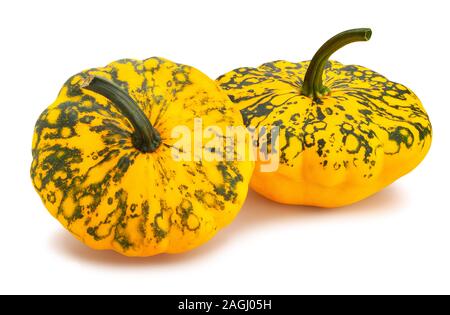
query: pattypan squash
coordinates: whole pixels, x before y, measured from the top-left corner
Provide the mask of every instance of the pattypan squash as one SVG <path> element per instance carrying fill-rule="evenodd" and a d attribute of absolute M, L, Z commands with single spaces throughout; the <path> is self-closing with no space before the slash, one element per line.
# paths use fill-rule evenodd
<path fill-rule="evenodd" d="M 412 170 L 422 161 L 430 148 L 432 132 L 429 118 L 418 97 L 404 85 L 393 82 L 375 71 L 356 65 L 345 65 L 328 59 L 336 50 L 352 42 L 369 40 L 372 33 L 370 29 L 353 29 L 341 33 L 328 40 L 317 52 L 311 61 L 297 63 L 278 61 L 266 63 L 257 68 L 244 67 L 233 70 L 217 79 L 221 87 L 241 111 L 246 126 L 254 128 L 265 126 L 278 126 L 279 137 L 270 141 L 271 150 L 279 155 L 279 166 L 276 172 L 262 172 L 260 165 L 266 162 L 259 159 L 250 185 L 255 191 L 270 199 L 281 203 L 325 207 L 337 207 L 351 204 L 370 196 Z"/>
<path fill-rule="evenodd" d="M 170 135 L 174 127 L 185 126 L 192 131 L 195 119 L 200 118 L 204 125 L 213 125 L 220 128 L 243 125 L 241 115 L 213 80 L 194 68 L 155 57 L 143 61 L 128 59 L 120 60 L 103 67 L 86 70 L 70 78 L 63 86 L 55 102 L 43 112 L 36 123 L 32 146 L 33 159 L 31 173 L 33 185 L 50 213 L 77 238 L 94 249 L 111 249 L 128 256 L 149 256 L 161 253 L 178 253 L 200 246 L 233 220 L 245 200 L 254 163 L 250 161 L 193 160 L 175 160 L 172 149 L 177 140 Z"/>

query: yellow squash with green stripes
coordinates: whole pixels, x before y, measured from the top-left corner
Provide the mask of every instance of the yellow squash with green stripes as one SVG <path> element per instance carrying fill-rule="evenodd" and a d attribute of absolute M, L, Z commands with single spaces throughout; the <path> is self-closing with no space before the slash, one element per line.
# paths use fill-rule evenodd
<path fill-rule="evenodd" d="M 368 40 L 371 36 L 371 29 L 354 29 L 338 34 L 323 45 L 310 62 L 295 63 L 284 61 L 269 62 L 257 68 L 242 67 L 232 71 L 216 79 L 221 87 L 240 110 L 247 127 L 279 126 L 280 135 L 270 143 L 272 152 L 276 151 L 278 144 L 280 164 L 276 172 L 261 172 L 259 167 L 264 161 L 258 161 L 251 183 L 253 189 L 268 198 L 281 203 L 325 207 L 334 207 L 348 205 L 368 197 L 412 170 L 422 161 L 430 148 L 432 133 L 430 121 L 418 97 L 404 85 L 390 81 L 385 77 L 365 67 L 353 65 L 344 65 L 335 61 L 327 61 L 333 52 L 351 42 Z"/>
<path fill-rule="evenodd" d="M 32 147 L 33 158 L 31 176 L 35 188 L 50 213 L 77 238 L 94 249 L 111 249 L 128 256 L 149 256 L 165 252 L 170 253 L 184 252 L 205 242 L 234 218 L 245 200 L 254 163 L 250 161 L 187 161 L 174 159 L 172 148 L 177 140 L 171 137 L 172 130 L 180 125 L 192 130 L 195 118 L 201 118 L 204 125 L 213 125 L 220 128 L 243 125 L 241 115 L 214 81 L 196 69 L 160 58 L 151 58 L 143 61 L 127 59 L 116 61 L 107 66 L 84 71 L 70 78 L 63 86 L 55 102 L 42 113 L 36 124 Z"/>

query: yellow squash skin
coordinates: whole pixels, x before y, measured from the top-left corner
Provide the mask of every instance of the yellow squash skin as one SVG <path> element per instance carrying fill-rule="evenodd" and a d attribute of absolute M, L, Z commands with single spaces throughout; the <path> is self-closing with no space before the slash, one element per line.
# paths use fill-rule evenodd
<path fill-rule="evenodd" d="M 55 102 L 42 113 L 36 124 L 32 147 L 33 158 L 31 173 L 33 184 L 49 212 L 77 238 L 92 248 L 102 250 L 111 249 L 128 256 L 149 256 L 161 253 L 180 253 L 194 248 L 205 242 L 233 220 L 245 200 L 254 163 L 249 161 L 210 161 L 175 161 L 172 157 L 171 147 L 178 140 L 171 138 L 171 129 L 182 124 L 193 129 L 194 118 L 203 118 L 203 125 L 213 125 L 222 128 L 242 125 L 241 115 L 219 88 L 213 80 L 194 68 L 155 57 L 143 61 L 128 59 L 116 61 L 105 67 L 84 71 L 70 78 L 63 86 Z M 161 136 L 161 144 L 155 152 L 143 153 L 134 147 L 131 139 L 132 125 L 104 96 L 82 88 L 82 83 L 87 77 L 93 75 L 110 80 L 125 90 L 136 102 Z"/>
<path fill-rule="evenodd" d="M 429 119 L 418 97 L 404 85 L 390 81 L 382 75 L 361 66 L 345 65 L 335 61 L 328 62 L 323 73 L 323 84 L 331 90 L 330 94 L 317 99 L 300 94 L 309 62 L 294 63 L 285 61 L 274 61 L 256 68 L 242 67 L 217 78 L 218 83 L 240 110 L 246 126 L 258 127 L 275 125 L 280 127 L 280 166 L 276 172 L 264 173 L 259 171 L 261 162 L 257 162 L 251 185 L 254 190 L 267 198 L 281 203 L 325 207 L 337 207 L 351 204 L 370 196 L 412 170 L 422 161 L 430 148 L 432 131 Z"/>

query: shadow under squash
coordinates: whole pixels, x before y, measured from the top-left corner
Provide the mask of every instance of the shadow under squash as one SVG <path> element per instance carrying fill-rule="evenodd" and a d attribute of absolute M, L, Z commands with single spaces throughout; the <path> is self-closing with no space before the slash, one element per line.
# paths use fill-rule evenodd
<path fill-rule="evenodd" d="M 364 200 L 350 206 L 332 209 L 326 209 L 310 207 L 283 205 L 270 201 L 250 190 L 246 201 L 241 211 L 232 224 L 219 232 L 214 238 L 205 244 L 189 252 L 175 255 L 165 254 L 149 257 L 125 257 L 113 251 L 100 251 L 92 250 L 63 229 L 59 229 L 49 240 L 50 247 L 66 256 L 84 263 L 114 267 L 131 266 L 144 268 L 186 263 L 190 261 L 200 259 L 218 250 L 234 237 L 240 237 L 243 231 L 250 229 L 257 229 L 269 224 L 308 219 L 309 220 L 332 214 L 348 216 L 369 214 L 375 212 L 388 211 L 403 203 L 403 193 L 396 185 L 391 186 Z"/>
<path fill-rule="evenodd" d="M 249 194 L 245 204 L 232 226 L 238 230 L 249 228 L 257 228 L 262 225 L 281 221 L 281 222 L 299 219 L 307 219 L 316 218 L 332 214 L 345 216 L 360 215 L 368 215 L 385 211 L 390 211 L 398 205 L 404 204 L 403 196 L 404 194 L 398 186 L 392 185 L 377 193 L 353 205 L 336 208 L 322 208 L 305 206 L 285 205 L 274 202 L 259 195 L 253 191 L 249 191 Z"/>

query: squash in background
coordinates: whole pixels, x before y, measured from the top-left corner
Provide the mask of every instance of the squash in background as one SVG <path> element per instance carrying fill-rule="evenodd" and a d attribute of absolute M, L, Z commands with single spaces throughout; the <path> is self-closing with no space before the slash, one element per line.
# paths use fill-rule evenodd
<path fill-rule="evenodd" d="M 370 29 L 355 29 L 340 33 L 328 41 L 320 48 L 311 61 L 296 63 L 281 61 L 267 63 L 257 68 L 244 67 L 236 69 L 218 78 L 218 83 L 240 110 L 243 116 L 245 125 L 249 127 L 276 126 L 280 127 L 279 147 L 280 166 L 276 172 L 260 172 L 260 165 L 265 162 L 258 161 L 250 186 L 257 192 L 268 198 L 281 203 L 325 207 L 334 207 L 348 205 L 370 196 L 412 170 L 423 160 L 431 145 L 432 128 L 426 112 L 417 96 L 404 85 L 390 81 L 383 76 L 365 67 L 353 65 L 344 65 L 335 61 L 327 61 L 333 52 L 352 42 L 369 40 L 372 33 Z M 271 149 L 274 153 L 276 148 L 273 144 Z"/>

